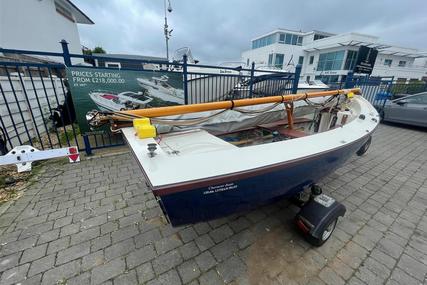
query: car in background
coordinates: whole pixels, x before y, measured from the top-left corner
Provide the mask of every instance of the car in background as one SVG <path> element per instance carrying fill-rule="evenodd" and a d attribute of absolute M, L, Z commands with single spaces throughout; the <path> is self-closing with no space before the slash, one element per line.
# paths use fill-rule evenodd
<path fill-rule="evenodd" d="M 387 101 L 381 113 L 383 121 L 393 122 L 423 127 L 427 127 L 427 92 L 423 92 L 416 94 L 407 96 L 389 101 Z"/>

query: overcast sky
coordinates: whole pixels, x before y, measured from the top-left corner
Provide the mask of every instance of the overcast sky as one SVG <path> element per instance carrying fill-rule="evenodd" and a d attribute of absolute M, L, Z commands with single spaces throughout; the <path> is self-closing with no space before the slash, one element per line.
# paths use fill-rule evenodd
<path fill-rule="evenodd" d="M 241 51 L 250 48 L 250 39 L 279 27 L 297 30 L 309 31 L 313 29 L 335 33 L 358 32 L 379 36 L 382 43 L 427 50 L 427 0 L 403 0 L 399 1 L 383 0 L 358 0 L 354 1 L 334 0 L 297 0 L 293 1 L 273 0 L 171 0 L 173 12 L 168 14 L 168 23 L 173 30 L 170 45 L 171 56 L 177 48 L 186 46 L 190 47 L 195 58 L 205 63 L 220 63 L 226 61 L 239 60 Z M 163 0 L 71 0 L 94 21 L 96 25 L 79 25 L 82 44 L 90 48 L 101 45 L 108 53 L 127 53 L 156 56 L 165 56 L 165 44 L 163 32 L 164 16 Z"/>

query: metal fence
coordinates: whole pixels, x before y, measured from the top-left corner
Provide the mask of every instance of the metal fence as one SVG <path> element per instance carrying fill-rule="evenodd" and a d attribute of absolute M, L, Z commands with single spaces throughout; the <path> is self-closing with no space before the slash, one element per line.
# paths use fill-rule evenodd
<path fill-rule="evenodd" d="M 73 60 L 81 63 L 85 60 L 91 62 L 111 59 L 107 57 L 76 54 L 70 54 L 66 41 L 61 42 L 63 52 L 59 53 L 22 50 L 0 49 L 0 53 L 4 55 L 0 60 L 0 149 L 2 153 L 18 145 L 28 144 L 41 149 L 48 149 L 76 145 L 90 155 L 94 149 L 124 145 L 122 135 L 105 130 L 90 132 L 81 134 L 75 119 L 74 105 L 65 78 L 66 67 L 76 66 L 95 69 L 105 67 L 74 65 Z M 152 65 L 160 66 L 161 71 L 182 74 L 184 96 L 186 104 L 209 102 L 222 100 L 260 97 L 281 94 L 296 93 L 301 69 L 299 65 L 294 73 L 256 70 L 254 63 L 250 69 L 239 67 L 235 68 L 204 65 L 189 64 L 185 55 L 182 62 L 169 63 L 164 61 L 142 60 L 123 58 L 114 58 L 114 61 L 129 63 L 127 67 L 121 70 L 146 70 L 143 66 Z M 43 57 L 43 60 L 30 59 L 32 56 Z M 46 58 L 53 59 L 50 63 Z"/>

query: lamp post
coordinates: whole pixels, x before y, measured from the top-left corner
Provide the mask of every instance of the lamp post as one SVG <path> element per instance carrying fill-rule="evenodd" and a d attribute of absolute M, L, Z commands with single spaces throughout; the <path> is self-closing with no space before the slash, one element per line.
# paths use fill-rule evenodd
<path fill-rule="evenodd" d="M 169 30 L 168 28 L 167 19 L 167 12 L 171 13 L 172 11 L 170 0 L 164 0 L 164 10 L 165 16 L 164 31 L 166 46 L 166 55 L 168 63 L 169 61 L 169 48 L 168 43 L 170 36 L 171 38 L 171 33 L 173 30 L 174 29 Z M 167 3 L 168 1 L 168 7 L 167 5 L 166 1 Z"/>

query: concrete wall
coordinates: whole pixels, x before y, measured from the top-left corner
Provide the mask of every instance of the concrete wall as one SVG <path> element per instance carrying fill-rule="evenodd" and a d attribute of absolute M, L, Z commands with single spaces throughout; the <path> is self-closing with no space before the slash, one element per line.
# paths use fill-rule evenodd
<path fill-rule="evenodd" d="M 69 44 L 69 49 L 71 53 L 82 54 L 81 47 L 77 24 L 66 18 L 57 12 L 55 7 L 54 0 L 0 0 L 0 47 L 7 48 L 54 52 L 62 52 L 60 41 L 64 38 Z M 52 58 L 58 61 L 58 58 Z"/>

